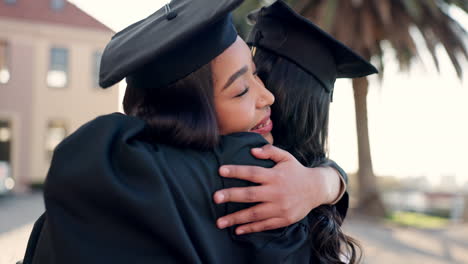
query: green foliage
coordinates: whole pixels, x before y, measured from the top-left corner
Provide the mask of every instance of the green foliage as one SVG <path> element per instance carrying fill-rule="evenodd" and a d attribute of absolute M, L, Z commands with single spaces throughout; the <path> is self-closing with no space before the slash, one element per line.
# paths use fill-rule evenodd
<path fill-rule="evenodd" d="M 387 217 L 387 221 L 403 226 L 420 228 L 429 229 L 438 229 L 447 226 L 449 219 L 436 216 L 432 216 L 418 213 L 410 212 L 395 212 Z"/>

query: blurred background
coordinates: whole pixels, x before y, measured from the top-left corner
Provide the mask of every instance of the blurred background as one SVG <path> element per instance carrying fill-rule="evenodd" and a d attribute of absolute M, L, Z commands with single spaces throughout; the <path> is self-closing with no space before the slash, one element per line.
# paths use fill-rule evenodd
<path fill-rule="evenodd" d="M 350 174 L 351 208 L 343 229 L 364 245 L 364 263 L 468 263 L 468 130 L 468 62 L 467 57 L 468 0 L 289 0 L 294 8 L 379 67 L 380 75 L 352 81 L 339 80 L 335 87 L 330 120 L 329 155 Z M 22 258 L 33 222 L 44 210 L 41 190 L 55 146 L 80 126 L 98 115 L 120 111 L 125 84 L 103 90 L 97 84 L 101 53 L 114 33 L 154 12 L 168 1 L 160 0 L 113 1 L 109 0 L 0 0 L 0 264 L 13 263 Z M 244 36 L 250 30 L 245 18 L 246 13 L 274 1 L 246 0 L 234 15 L 240 34 Z"/>

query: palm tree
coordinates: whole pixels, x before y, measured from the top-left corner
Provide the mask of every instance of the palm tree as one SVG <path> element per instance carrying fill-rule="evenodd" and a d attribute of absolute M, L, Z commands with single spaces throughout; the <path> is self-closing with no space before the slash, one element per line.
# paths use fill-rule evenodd
<path fill-rule="evenodd" d="M 401 70 L 409 70 L 414 59 L 420 59 L 418 50 L 421 46 L 416 44 L 411 32 L 414 28 L 420 32 L 436 66 L 439 70 L 438 56 L 436 52 L 436 46 L 443 45 L 460 79 L 462 75 L 462 68 L 461 63 L 468 58 L 467 49 L 465 45 L 467 34 L 463 27 L 448 14 L 449 5 L 455 5 L 463 11 L 468 13 L 468 1 L 464 0 L 288 0 L 294 9 L 317 24 L 368 60 L 376 60 L 382 74 L 384 69 L 383 56 L 385 51 L 381 44 L 388 41 L 395 52 Z M 359 188 L 358 197 L 358 209 L 368 215 L 382 217 L 385 213 L 384 207 L 380 198 L 375 176 L 373 171 L 369 140 L 367 114 L 367 104 L 366 100 L 369 85 L 367 77 L 353 80 L 358 142 L 358 156 L 359 160 L 358 183 Z M 257 0 L 250 0 L 245 4 L 251 6 L 264 4 Z M 239 20 L 241 14 L 236 14 Z"/>

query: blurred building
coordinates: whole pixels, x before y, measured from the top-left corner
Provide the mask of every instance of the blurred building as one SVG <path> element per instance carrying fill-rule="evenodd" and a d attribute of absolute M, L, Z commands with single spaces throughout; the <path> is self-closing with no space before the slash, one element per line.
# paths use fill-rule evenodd
<path fill-rule="evenodd" d="M 460 192 L 421 191 L 416 189 L 401 189 L 399 190 L 384 191 L 382 195 L 383 200 L 386 206 L 389 211 L 400 211 L 415 212 L 449 218 L 456 222 L 466 219 L 468 220 L 468 207 L 468 196 Z"/>
<path fill-rule="evenodd" d="M 399 190 L 395 190 L 383 192 L 382 197 L 385 204 L 388 210 L 393 211 L 409 211 L 414 212 L 425 213 L 430 206 L 426 197 L 426 193 L 418 190 L 404 189 Z"/>
<path fill-rule="evenodd" d="M 103 90 L 98 87 L 98 76 L 101 54 L 106 44 L 114 33 L 107 27 L 66 0 L 0 0 L 0 158 L 3 168 L 0 172 L 10 172 L 11 176 L 19 187 L 44 181 L 54 148 L 63 138 L 71 133 L 84 123 L 98 115 L 118 111 L 118 89 L 114 88 Z M 0 180 L 7 177 L 0 174 Z M 6 163 L 10 168 L 4 169 Z M 11 178 L 9 184 L 11 188 Z"/>

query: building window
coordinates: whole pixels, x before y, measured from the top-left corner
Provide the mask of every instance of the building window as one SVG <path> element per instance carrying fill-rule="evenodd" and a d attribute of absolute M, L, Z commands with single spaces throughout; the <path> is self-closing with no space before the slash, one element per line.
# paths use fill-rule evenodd
<path fill-rule="evenodd" d="M 69 53 L 67 49 L 63 48 L 52 48 L 50 51 L 50 63 L 49 70 L 47 76 L 47 83 L 49 87 L 56 88 L 63 88 L 67 86 L 68 82 L 68 61 Z"/>
<path fill-rule="evenodd" d="M 66 3 L 65 0 L 51 0 L 50 4 L 52 9 L 55 11 L 60 11 L 64 9 Z"/>
<path fill-rule="evenodd" d="M 4 0 L 5 3 L 11 5 L 16 4 L 17 1 L 15 0 Z"/>
<path fill-rule="evenodd" d="M 8 56 L 9 48 L 7 42 L 5 41 L 0 40 L 0 84 L 6 84 L 10 79 L 10 74 L 8 62 Z"/>
<path fill-rule="evenodd" d="M 96 51 L 93 55 L 93 63 L 92 67 L 93 71 L 93 87 L 99 88 L 99 77 L 100 65 L 102 56 L 102 52 L 100 51 Z"/>
<path fill-rule="evenodd" d="M 10 161 L 10 153 L 9 146 L 11 141 L 12 135 L 12 131 L 10 122 L 7 120 L 0 120 L 0 161 Z"/>
<path fill-rule="evenodd" d="M 14 180 L 12 179 L 11 166 L 11 158 L 12 136 L 13 138 L 12 131 L 12 126 L 10 120 L 0 120 L 0 195 L 14 188 Z"/>
<path fill-rule="evenodd" d="M 65 122 L 62 120 L 53 120 L 48 122 L 46 134 L 46 140 L 45 144 L 46 152 L 48 158 L 52 158 L 53 153 L 57 145 L 65 138 L 67 134 L 67 130 Z"/>

